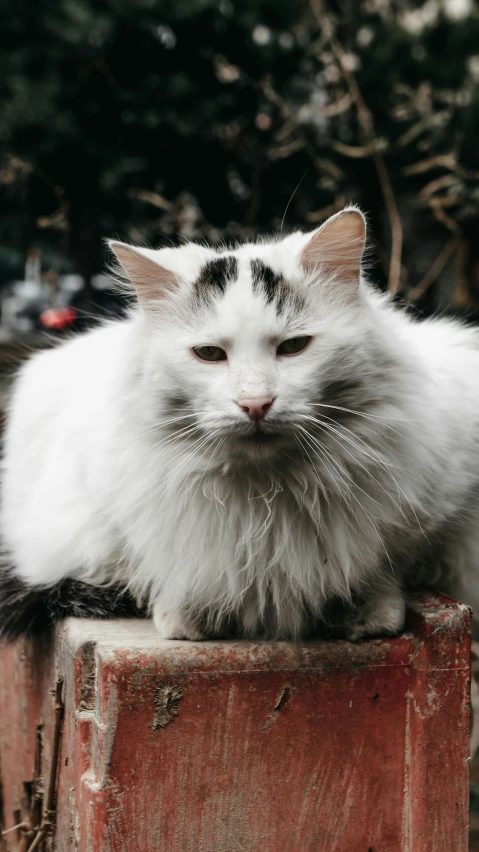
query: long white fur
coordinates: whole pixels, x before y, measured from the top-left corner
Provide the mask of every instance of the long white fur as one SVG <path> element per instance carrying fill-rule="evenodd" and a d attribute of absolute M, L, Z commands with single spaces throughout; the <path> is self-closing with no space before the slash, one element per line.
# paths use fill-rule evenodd
<path fill-rule="evenodd" d="M 479 542 L 477 489 L 479 485 L 479 331 L 444 318 L 418 323 L 374 291 L 364 279 L 354 285 L 330 264 L 342 249 L 336 234 L 325 267 L 321 260 L 321 239 L 314 255 L 313 236 L 297 232 L 279 241 L 247 244 L 227 253 L 238 259 L 239 276 L 213 304 L 192 307 L 191 291 L 203 265 L 222 254 L 192 243 L 177 249 L 135 250 L 140 265 L 128 267 L 128 250 L 112 245 L 138 287 L 140 304 L 126 319 L 105 325 L 33 357 L 21 371 L 11 400 L 3 465 L 1 532 L 20 577 L 32 585 L 53 584 L 68 575 L 96 584 L 119 581 L 150 602 L 162 636 L 199 639 L 203 630 L 220 632 L 232 617 L 246 635 L 299 636 L 307 631 L 332 598 L 347 600 L 357 592 L 367 602 L 348 634 L 353 637 L 401 629 L 404 613 L 401 584 L 415 572 L 415 556 L 431 555 L 425 581 L 440 575 L 443 584 L 478 608 Z M 337 370 L 359 372 L 373 401 L 363 413 L 342 422 L 319 392 L 322 375 Z M 248 425 L 237 399 L 274 396 L 274 413 L 284 422 L 286 441 L 259 449 L 229 434 Z M 279 314 L 252 286 L 250 260 L 261 258 L 304 299 L 304 308 Z M 292 358 L 276 358 L 277 343 L 302 334 L 314 336 L 309 348 Z M 228 349 L 228 363 L 200 363 L 191 352 L 192 346 L 218 345 Z M 177 285 L 151 299 L 152 264 L 159 265 Z M 173 414 L 169 401 L 179 393 L 187 402 Z M 345 225 L 345 258 L 347 247 L 355 238 Z M 149 292 L 142 304 L 141 270 Z"/>

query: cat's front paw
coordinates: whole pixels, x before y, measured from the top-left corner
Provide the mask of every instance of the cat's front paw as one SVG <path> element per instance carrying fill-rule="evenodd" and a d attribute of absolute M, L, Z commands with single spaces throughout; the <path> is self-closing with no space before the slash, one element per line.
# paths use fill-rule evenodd
<path fill-rule="evenodd" d="M 204 641 L 206 638 L 205 634 L 198 628 L 194 621 L 182 613 L 173 611 L 165 612 L 155 605 L 153 609 L 153 620 L 156 628 L 159 634 L 162 639 L 171 639 L 195 641 Z"/>
<path fill-rule="evenodd" d="M 356 643 L 364 639 L 382 636 L 394 636 L 401 632 L 404 625 L 405 615 L 405 602 L 402 596 L 398 594 L 393 596 L 378 597 L 364 606 L 345 626 L 345 638 Z"/>

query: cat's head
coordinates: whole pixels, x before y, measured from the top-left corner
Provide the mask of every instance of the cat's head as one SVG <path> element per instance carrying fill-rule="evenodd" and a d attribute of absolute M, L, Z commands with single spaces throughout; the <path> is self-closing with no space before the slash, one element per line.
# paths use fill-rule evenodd
<path fill-rule="evenodd" d="M 346 208 L 310 234 L 296 232 L 282 239 L 245 244 L 236 248 L 216 250 L 195 244 L 157 250 L 131 247 L 115 241 L 109 244 L 135 290 L 142 310 L 145 353 L 143 375 L 153 399 L 158 400 L 158 422 L 197 442 L 202 435 L 210 439 L 205 446 L 248 459 L 270 458 L 282 448 L 295 446 L 321 409 L 337 400 L 354 404 L 354 393 L 364 380 L 368 315 L 361 292 L 360 277 L 366 230 L 364 218 L 356 208 Z"/>

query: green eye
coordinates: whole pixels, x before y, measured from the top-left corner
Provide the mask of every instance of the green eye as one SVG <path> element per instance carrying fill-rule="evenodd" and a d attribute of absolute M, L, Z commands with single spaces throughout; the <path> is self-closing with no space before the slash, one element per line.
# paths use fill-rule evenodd
<path fill-rule="evenodd" d="M 299 336 L 284 341 L 277 347 L 277 356 L 286 355 L 294 355 L 304 350 L 310 342 L 312 338 L 311 336 Z"/>
<path fill-rule="evenodd" d="M 193 351 L 198 358 L 203 361 L 214 362 L 223 361 L 227 360 L 227 356 L 225 351 L 219 347 L 215 346 L 203 346 L 199 347 L 194 347 Z"/>

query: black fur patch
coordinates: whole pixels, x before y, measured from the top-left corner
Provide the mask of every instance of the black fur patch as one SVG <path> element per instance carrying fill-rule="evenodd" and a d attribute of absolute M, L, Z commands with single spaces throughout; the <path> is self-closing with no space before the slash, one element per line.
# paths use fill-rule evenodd
<path fill-rule="evenodd" d="M 187 394 L 183 393 L 179 390 L 174 391 L 169 393 L 165 393 L 164 400 L 166 407 L 180 411 L 187 407 L 190 402 L 190 398 Z"/>
<path fill-rule="evenodd" d="M 70 616 L 82 618 L 99 618 L 106 619 L 147 617 L 146 608 L 138 606 L 130 594 L 117 586 L 98 587 L 71 579 L 66 579 L 52 587 L 45 588 L 29 586 L 20 579 L 16 577 L 11 569 L 1 566 L 0 571 L 0 640 L 13 641 L 22 636 L 38 635 L 51 628 L 57 620 Z"/>
<path fill-rule="evenodd" d="M 164 399 L 164 409 L 165 417 L 161 428 L 174 433 L 178 429 L 192 425 L 194 421 L 194 414 L 192 410 L 191 398 L 184 394 L 179 389 L 165 394 Z M 191 424 L 188 418 L 189 414 L 191 417 Z"/>
<path fill-rule="evenodd" d="M 196 296 L 200 299 L 208 298 L 212 293 L 216 292 L 221 294 L 225 292 L 228 283 L 236 279 L 238 275 L 238 262 L 236 258 L 232 256 L 225 256 L 208 262 L 202 269 L 195 285 Z"/>
<path fill-rule="evenodd" d="M 322 368 L 321 384 L 316 402 L 331 406 L 331 409 L 318 407 L 315 414 L 319 417 L 331 418 L 339 422 L 350 419 L 367 412 L 379 403 L 389 399 L 390 385 L 390 371 L 382 368 L 380 354 L 373 360 L 358 350 L 349 352 L 346 347 L 338 351 Z"/>
<path fill-rule="evenodd" d="M 364 402 L 363 384 L 359 378 L 357 379 L 352 377 L 345 379 L 333 379 L 325 383 L 321 388 L 321 400 L 332 406 L 340 406 L 344 408 L 357 409 L 362 407 Z M 328 416 L 334 416 L 337 420 L 337 415 L 333 412 L 327 411 Z"/>
<path fill-rule="evenodd" d="M 251 261 L 251 265 L 253 285 L 253 290 L 257 292 L 260 288 L 264 293 L 267 303 L 275 302 L 277 312 L 281 313 L 285 306 L 288 296 L 293 296 L 292 292 L 281 275 L 277 275 L 274 271 L 261 260 L 256 259 Z"/>

